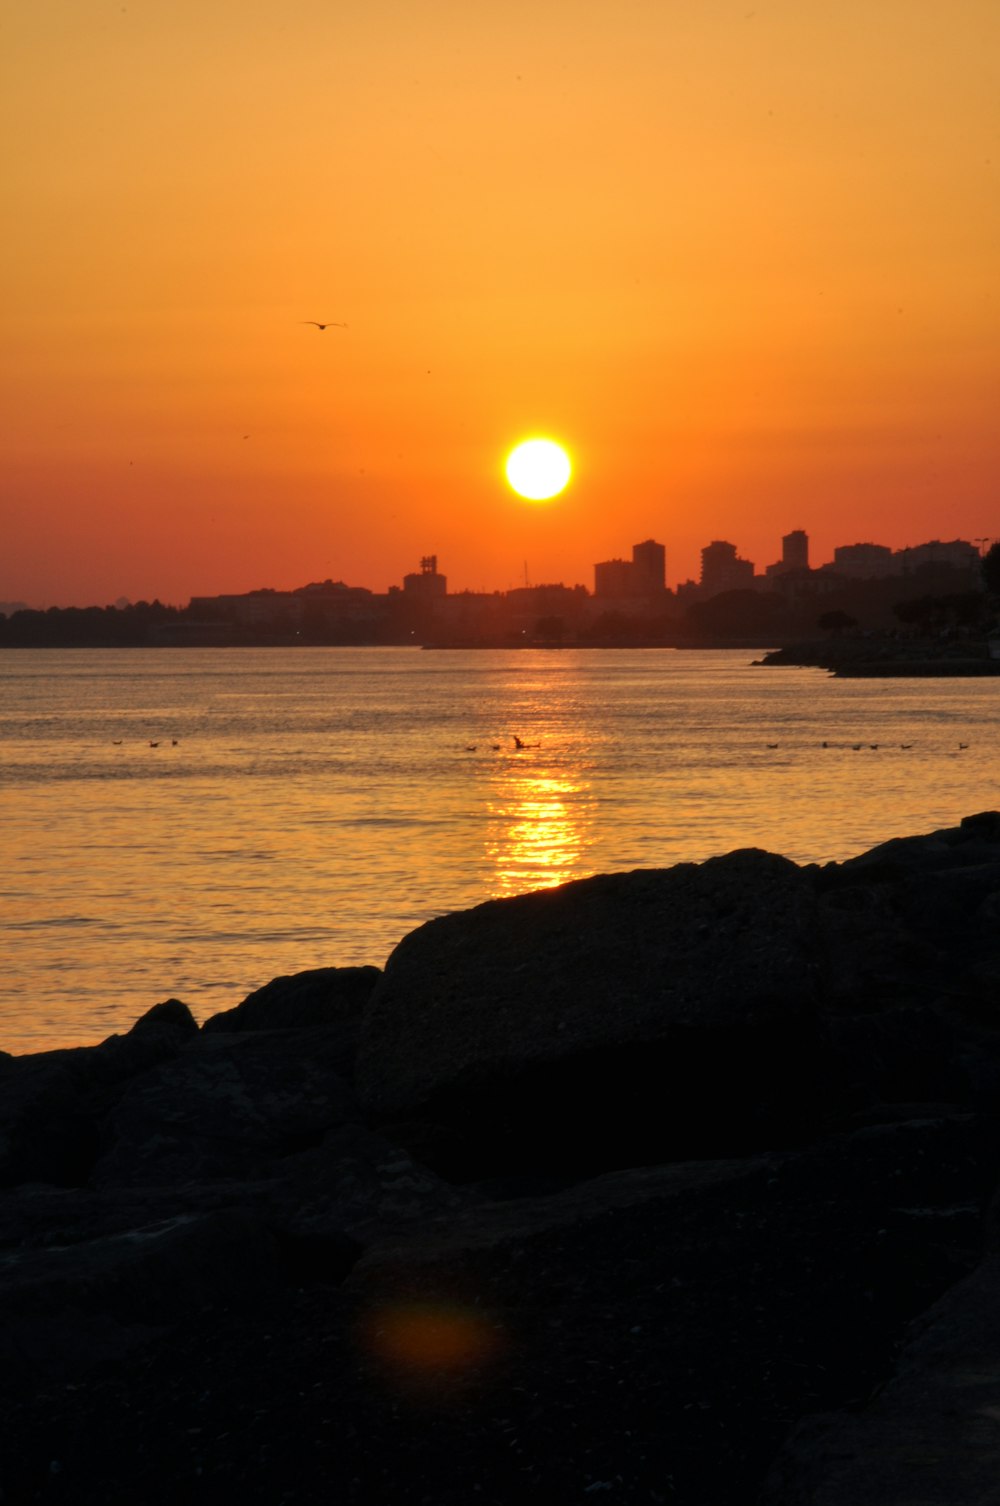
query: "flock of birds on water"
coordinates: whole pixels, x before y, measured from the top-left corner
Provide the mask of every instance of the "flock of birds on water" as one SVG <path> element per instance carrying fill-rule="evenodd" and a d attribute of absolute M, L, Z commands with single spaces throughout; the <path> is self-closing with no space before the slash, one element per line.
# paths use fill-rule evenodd
<path fill-rule="evenodd" d="M 823 749 L 831 749 L 839 746 L 847 747 L 852 751 L 860 751 L 867 747 L 868 750 L 875 751 L 888 746 L 877 743 L 858 743 L 842 745 L 832 744 L 825 740 L 819 745 Z M 527 743 L 515 734 L 513 740 L 515 752 L 541 747 L 539 743 Z M 899 744 L 899 749 L 905 751 L 913 750 L 915 743 Z M 495 752 L 502 751 L 503 745 L 499 743 L 490 743 L 490 749 Z M 766 750 L 771 751 L 779 749 L 780 743 L 766 743 Z M 465 747 L 466 752 L 477 752 L 479 744 L 470 744 Z M 958 750 L 968 750 L 969 743 L 958 741 Z"/>
<path fill-rule="evenodd" d="M 830 749 L 838 747 L 846 747 L 853 751 L 861 751 L 866 748 L 872 751 L 877 751 L 889 745 L 856 743 L 843 745 L 832 744 L 825 740 L 819 745 L 823 749 Z M 542 744 L 525 742 L 516 734 L 512 738 L 515 753 L 539 748 Z M 503 750 L 503 743 L 490 743 L 490 751 L 499 752 Z M 148 747 L 155 750 L 161 746 L 161 740 L 148 740 Z M 465 745 L 465 752 L 476 752 L 480 748 L 477 743 Z M 898 744 L 899 750 L 908 751 L 914 748 L 915 743 Z M 767 751 L 774 751 L 780 748 L 780 743 L 766 743 Z M 970 745 L 959 740 L 957 747 L 959 751 L 967 750 Z M 175 747 L 179 746 L 181 740 L 173 737 L 170 741 L 170 746 Z M 112 746 L 122 746 L 125 739 L 115 739 Z"/>

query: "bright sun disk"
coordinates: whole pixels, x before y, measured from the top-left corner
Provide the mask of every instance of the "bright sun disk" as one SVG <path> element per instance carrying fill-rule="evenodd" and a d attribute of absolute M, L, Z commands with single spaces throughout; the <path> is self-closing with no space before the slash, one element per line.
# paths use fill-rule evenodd
<path fill-rule="evenodd" d="M 528 500 L 539 501 L 553 498 L 564 489 L 570 478 L 571 464 L 568 454 L 558 443 L 546 438 L 532 438 L 519 443 L 508 455 L 505 467 L 507 479 L 514 491 Z"/>

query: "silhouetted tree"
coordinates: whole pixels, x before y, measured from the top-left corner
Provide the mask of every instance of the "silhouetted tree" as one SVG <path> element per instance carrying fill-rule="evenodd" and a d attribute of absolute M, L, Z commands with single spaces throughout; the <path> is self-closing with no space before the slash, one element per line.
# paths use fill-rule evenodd
<path fill-rule="evenodd" d="M 937 600 L 929 595 L 918 597 L 893 603 L 892 611 L 901 623 L 917 627 L 922 632 L 929 631 L 937 609 Z"/>
<path fill-rule="evenodd" d="M 992 595 L 1000 597 L 1000 542 L 995 542 L 982 558 L 981 567 L 982 576 L 986 590 Z"/>
<path fill-rule="evenodd" d="M 782 597 L 774 592 L 763 592 L 750 589 L 736 589 L 720 593 L 706 601 L 693 603 L 688 609 L 687 619 L 696 633 L 743 636 L 780 631 L 787 617 L 787 607 Z"/>
<path fill-rule="evenodd" d="M 941 609 L 952 623 L 959 627 L 978 627 L 984 620 L 986 602 L 982 591 L 968 591 L 942 596 L 939 600 Z"/>
<path fill-rule="evenodd" d="M 858 626 L 858 619 L 843 610 L 837 609 L 824 612 L 817 620 L 817 625 L 822 631 L 838 634 Z"/>
<path fill-rule="evenodd" d="M 544 616 L 538 619 L 535 629 L 535 635 L 539 640 L 561 642 L 565 634 L 566 625 L 564 619 L 559 616 Z"/>

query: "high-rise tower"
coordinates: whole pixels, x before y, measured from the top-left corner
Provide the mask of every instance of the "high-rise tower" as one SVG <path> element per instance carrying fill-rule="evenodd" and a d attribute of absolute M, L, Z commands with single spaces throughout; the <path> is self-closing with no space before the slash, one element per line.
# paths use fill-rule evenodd
<path fill-rule="evenodd" d="M 633 545 L 632 554 L 633 571 L 637 592 L 653 594 L 664 591 L 666 583 L 665 546 L 651 539 Z"/>
<path fill-rule="evenodd" d="M 797 529 L 782 537 L 782 570 L 809 570 L 809 541 L 807 533 L 803 530 Z"/>

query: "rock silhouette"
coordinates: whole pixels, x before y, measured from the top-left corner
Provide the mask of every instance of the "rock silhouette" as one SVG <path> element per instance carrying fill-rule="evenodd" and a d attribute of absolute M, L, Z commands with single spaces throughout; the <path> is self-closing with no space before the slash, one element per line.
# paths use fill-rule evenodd
<path fill-rule="evenodd" d="M 1000 1177 L 1000 815 L 987 811 L 945 831 L 888 842 L 848 862 L 806 867 L 754 850 L 666 870 L 607 875 L 441 917 L 403 939 L 383 970 L 327 967 L 276 980 L 200 1027 L 177 999 L 153 1007 L 128 1033 L 91 1047 L 0 1060 L 0 1491 L 13 1502 L 230 1502 L 568 1503 L 591 1499 L 715 1506 L 891 1506 L 919 1501 L 984 1502 L 995 1488 L 994 1420 L 1000 1413 L 996 1192 Z"/>

